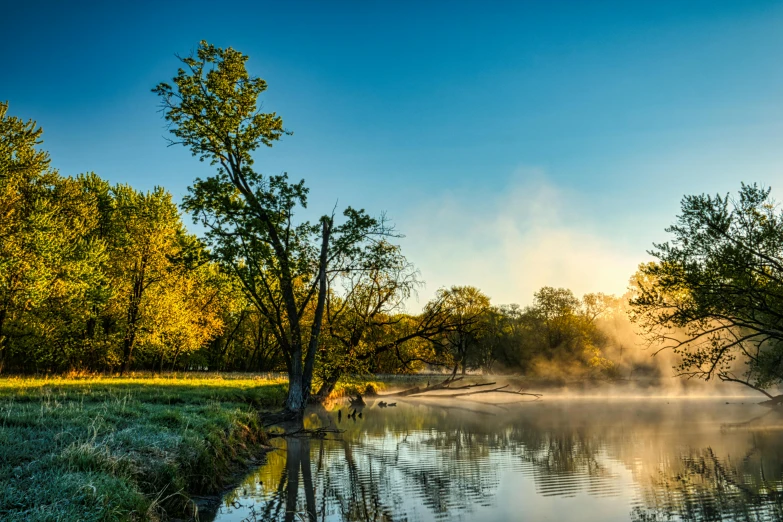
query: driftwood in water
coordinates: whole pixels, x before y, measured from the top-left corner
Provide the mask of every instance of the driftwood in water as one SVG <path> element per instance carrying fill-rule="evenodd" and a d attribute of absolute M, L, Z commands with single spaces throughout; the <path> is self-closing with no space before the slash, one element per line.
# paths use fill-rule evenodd
<path fill-rule="evenodd" d="M 357 393 L 355 397 L 350 397 L 349 395 L 349 401 L 351 406 L 356 407 L 362 407 L 366 406 L 366 404 L 361 394 Z"/>
<path fill-rule="evenodd" d="M 390 397 L 394 396 L 405 397 L 422 396 L 431 392 L 442 391 L 472 390 L 475 388 L 479 388 L 496 385 L 496 382 L 482 383 L 477 383 L 459 386 L 452 386 L 453 383 L 461 381 L 464 377 L 455 377 L 452 375 L 443 381 L 433 385 L 428 385 L 423 388 L 418 386 L 409 389 L 394 393 L 382 395 L 385 397 Z M 515 391 L 506 389 L 509 385 L 504 385 L 499 387 L 483 390 L 447 394 L 441 393 L 434 393 L 426 396 L 430 398 L 450 398 L 459 397 L 484 393 L 502 393 L 526 396 L 532 396 L 538 399 L 542 394 L 522 392 L 522 390 Z"/>
<path fill-rule="evenodd" d="M 771 398 L 771 399 L 764 401 L 758 404 L 770 407 L 778 407 L 782 405 L 783 403 L 783 395 L 780 395 L 776 396 Z"/>
<path fill-rule="evenodd" d="M 543 394 L 524 392 L 521 389 L 517 391 L 511 390 L 507 390 L 508 384 L 497 388 L 453 394 L 440 394 L 429 396 L 432 397 L 437 397 L 452 398 L 485 393 L 503 393 L 526 396 L 532 396 L 537 399 L 541 397 Z"/>
<path fill-rule="evenodd" d="M 451 376 L 439 383 L 431 385 L 429 384 L 425 387 L 416 386 L 412 388 L 398 392 L 382 395 L 385 397 L 398 396 L 402 397 L 420 394 L 438 390 L 451 389 L 462 389 L 470 387 L 483 386 L 495 383 L 479 384 L 469 385 L 457 388 L 451 388 L 451 384 L 458 381 L 462 381 L 463 377 L 455 377 Z"/>
<path fill-rule="evenodd" d="M 771 414 L 778 413 L 774 410 L 770 410 L 765 413 L 743 422 L 731 423 L 727 423 L 721 424 L 720 431 L 724 431 L 732 429 L 750 429 L 753 424 L 763 419 Z"/>

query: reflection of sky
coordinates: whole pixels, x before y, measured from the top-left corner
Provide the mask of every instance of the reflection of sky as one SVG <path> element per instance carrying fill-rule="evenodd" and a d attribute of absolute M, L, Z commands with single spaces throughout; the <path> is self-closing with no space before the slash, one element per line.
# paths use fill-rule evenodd
<path fill-rule="evenodd" d="M 310 455 L 320 521 L 325 507 L 326 520 L 362 520 L 386 514 L 392 520 L 426 521 L 441 520 L 574 520 L 599 521 L 628 520 L 635 507 L 642 513 L 670 514 L 676 521 L 683 505 L 690 505 L 693 512 L 714 509 L 727 515 L 745 508 L 743 490 L 759 492 L 761 465 L 773 488 L 781 489 L 781 449 L 779 418 L 766 418 L 752 430 L 728 429 L 724 423 L 746 420 L 766 410 L 754 405 L 735 407 L 716 401 L 693 400 L 651 403 L 607 401 L 561 402 L 515 409 L 502 416 L 489 416 L 402 405 L 396 410 L 366 409 L 364 422 L 343 421 L 345 442 L 311 440 Z M 232 500 L 240 502 L 231 508 L 228 502 L 216 520 L 224 522 L 248 519 L 251 507 L 286 500 L 285 491 L 277 493 L 285 467 L 285 449 L 270 453 L 267 464 L 251 474 Z M 306 512 L 301 479 L 296 512 Z M 710 476 L 716 464 L 726 477 Z M 751 505 L 750 511 L 758 514 L 767 512 Z M 693 469 L 706 470 L 704 477 L 693 473 Z"/>

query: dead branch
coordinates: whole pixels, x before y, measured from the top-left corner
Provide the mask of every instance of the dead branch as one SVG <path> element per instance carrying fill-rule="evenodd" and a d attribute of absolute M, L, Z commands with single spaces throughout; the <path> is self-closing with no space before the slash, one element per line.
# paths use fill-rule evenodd
<path fill-rule="evenodd" d="M 355 398 L 349 396 L 349 402 L 351 406 L 360 408 L 366 406 L 366 404 L 361 394 L 357 393 Z"/>
<path fill-rule="evenodd" d="M 464 396 L 480 394 L 485 393 L 504 393 L 525 396 L 532 396 L 538 399 L 542 396 L 542 394 L 523 392 L 522 389 L 517 391 L 511 390 L 507 390 L 508 384 L 500 387 L 488 390 L 483 390 L 467 392 L 452 394 L 445 394 L 433 395 L 440 397 L 460 397 Z"/>
<path fill-rule="evenodd" d="M 473 389 L 471 388 L 490 386 L 497 383 L 493 382 L 491 383 L 479 383 L 461 386 L 453 388 L 447 385 L 435 388 L 431 388 L 408 394 L 407 396 L 415 396 L 424 394 L 429 393 L 434 391 L 453 390 L 458 390 Z"/>
<path fill-rule="evenodd" d="M 441 382 L 433 385 L 429 385 L 423 388 L 417 386 L 406 390 L 389 394 L 384 394 L 383 397 L 411 397 L 415 396 L 420 397 L 425 396 L 429 398 L 451 398 L 460 397 L 484 393 L 502 393 L 535 397 L 536 400 L 543 396 L 542 394 L 523 392 L 521 388 L 517 391 L 505 389 L 510 385 L 501 386 L 493 389 L 444 394 L 442 393 L 429 393 L 431 392 L 447 390 L 451 391 L 462 390 L 472 390 L 476 388 L 496 385 L 496 382 L 482 383 L 477 383 L 452 387 L 452 384 L 463 379 L 463 377 L 456 377 L 452 375 Z"/>
<path fill-rule="evenodd" d="M 447 389 L 452 390 L 466 389 L 470 388 L 487 386 L 496 384 L 495 382 L 487 383 L 479 383 L 455 387 L 451 387 L 451 384 L 463 380 L 465 377 L 456 377 L 453 374 L 438 384 L 428 385 L 423 388 L 418 386 L 405 390 L 388 394 L 383 394 L 383 397 L 388 397 L 397 396 L 402 397 L 421 394 L 434 391 Z"/>

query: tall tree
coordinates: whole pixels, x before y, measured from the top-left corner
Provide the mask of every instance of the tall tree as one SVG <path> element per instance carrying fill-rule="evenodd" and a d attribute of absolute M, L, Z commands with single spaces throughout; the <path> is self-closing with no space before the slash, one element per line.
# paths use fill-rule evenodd
<path fill-rule="evenodd" d="M 254 169 L 252 153 L 262 146 L 272 146 L 285 132 L 281 118 L 274 113 L 263 113 L 258 108 L 258 99 L 268 86 L 263 79 L 250 76 L 245 65 L 248 57 L 231 48 L 222 49 L 202 41 L 194 55 L 184 58 L 172 85 L 161 83 L 154 90 L 160 97 L 164 114 L 177 143 L 187 146 L 196 157 L 217 166 L 216 174 L 205 179 L 196 179 L 184 201 L 184 208 L 207 228 L 206 240 L 218 260 L 239 278 L 252 304 L 268 319 L 285 358 L 289 376 L 289 389 L 285 407 L 289 413 L 301 415 L 309 398 L 327 294 L 327 274 L 329 270 L 348 270 L 358 267 L 336 266 L 343 259 L 357 259 L 351 253 L 361 249 L 376 234 L 384 234 L 383 223 L 349 207 L 341 224 L 335 223 L 334 214 L 323 216 L 315 226 L 307 221 L 295 222 L 295 209 L 306 207 L 308 190 L 303 181 L 291 183 L 286 175 L 266 176 Z M 312 303 L 312 320 L 304 320 Z"/>
<path fill-rule="evenodd" d="M 26 300 L 25 291 L 34 282 L 29 279 L 35 275 L 29 271 L 35 257 L 21 235 L 26 223 L 34 222 L 33 217 L 36 194 L 41 192 L 41 187 L 57 175 L 49 171 L 49 154 L 36 149 L 43 131 L 32 121 L 27 122 L 7 114 L 8 103 L 0 103 L 0 371 L 2 371 L 7 355 L 9 340 L 9 328 L 24 307 L 19 303 Z"/>

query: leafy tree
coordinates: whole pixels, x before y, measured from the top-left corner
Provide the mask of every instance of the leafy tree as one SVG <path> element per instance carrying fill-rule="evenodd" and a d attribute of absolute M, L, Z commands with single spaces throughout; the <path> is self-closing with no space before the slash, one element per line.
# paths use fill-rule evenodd
<path fill-rule="evenodd" d="M 446 313 L 443 300 L 439 298 L 427 305 L 421 314 L 413 316 L 405 313 L 404 304 L 420 284 L 417 271 L 401 252 L 400 247 L 381 240 L 361 253 L 364 269 L 343 273 L 330 279 L 330 291 L 326 311 L 326 335 L 318 354 L 320 363 L 318 378 L 321 384 L 316 396 L 321 399 L 327 398 L 343 374 L 373 371 L 392 372 L 409 371 L 413 361 L 423 361 L 421 346 L 454 327 L 453 318 Z"/>
<path fill-rule="evenodd" d="M 483 366 L 486 371 L 491 372 L 497 363 L 507 370 L 512 368 L 520 372 L 524 372 L 528 370 L 532 356 L 524 350 L 523 333 L 521 317 L 523 310 L 518 304 L 491 306 L 485 320 L 485 331 L 479 341 L 481 345 L 479 351 L 483 356 Z"/>
<path fill-rule="evenodd" d="M 258 110 L 258 98 L 267 88 L 266 81 L 249 75 L 245 66 L 248 57 L 231 48 L 222 49 L 202 41 L 194 56 L 185 57 L 172 85 L 161 83 L 153 90 L 160 96 L 164 113 L 176 142 L 188 147 L 196 157 L 217 166 L 216 174 L 205 179 L 196 179 L 182 206 L 207 228 L 206 241 L 219 261 L 240 280 L 252 305 L 267 319 L 284 356 L 289 376 L 289 390 L 285 407 L 289 413 L 301 414 L 309 398 L 327 294 L 327 274 L 330 270 L 343 271 L 363 268 L 344 265 L 343 261 L 362 259 L 357 253 L 373 242 L 373 237 L 386 231 L 383 223 L 349 207 L 341 224 L 335 223 L 334 214 L 323 216 L 317 224 L 295 221 L 295 208 L 306 207 L 308 190 L 302 181 L 291 184 L 286 175 L 266 176 L 254 169 L 252 153 L 261 146 L 272 146 L 285 132 L 280 116 Z M 311 320 L 305 321 L 307 313 L 312 313 Z"/>
<path fill-rule="evenodd" d="M 617 371 L 616 364 L 608 359 L 607 354 L 616 352 L 617 339 L 608 333 L 607 323 L 615 314 L 615 298 L 601 294 L 587 294 L 580 300 L 569 289 L 544 287 L 535 293 L 533 304 L 523 309 L 516 305 L 498 307 L 491 309 L 485 320 L 485 330 L 479 341 L 484 346 L 478 351 L 490 362 L 497 361 L 503 370 L 559 379 L 614 377 Z"/>
<path fill-rule="evenodd" d="M 160 311 L 160 300 L 165 297 L 167 280 L 171 277 L 175 266 L 172 259 L 180 253 L 181 224 L 176 206 L 167 192 L 159 187 L 148 193 L 139 192 L 126 185 L 118 185 L 111 190 L 113 201 L 110 218 L 111 233 L 109 237 L 111 254 L 110 269 L 114 294 L 113 302 L 115 321 L 121 332 L 122 356 L 122 372 L 129 370 L 139 338 L 148 343 L 153 336 L 161 336 L 160 328 L 155 328 L 148 324 L 156 310 Z"/>
<path fill-rule="evenodd" d="M 35 223 L 35 211 L 36 193 L 42 191 L 41 187 L 56 176 L 49 169 L 49 155 L 36 149 L 43 131 L 32 121 L 25 122 L 18 118 L 7 115 L 8 104 L 3 102 L 0 106 L 0 372 L 8 354 L 9 330 L 22 312 L 25 304 L 35 293 L 28 290 L 36 286 L 35 273 L 31 268 L 36 265 L 36 256 L 20 232 L 26 225 Z"/>
<path fill-rule="evenodd" d="M 48 154 L 37 149 L 42 132 L 33 121 L 26 122 L 7 115 L 8 104 L 0 104 L 0 371 L 9 355 L 18 355 L 17 363 L 29 369 L 79 365 L 79 327 L 84 324 L 83 305 L 95 297 L 95 289 L 102 287 L 102 276 L 99 269 L 104 252 L 101 245 L 90 240 L 84 233 L 94 226 L 94 203 L 76 180 L 61 177 L 51 168 Z"/>
<path fill-rule="evenodd" d="M 685 197 L 675 224 L 666 229 L 673 236 L 672 241 L 656 245 L 651 253 L 658 261 L 641 265 L 634 283 L 636 294 L 630 301 L 634 318 L 643 326 L 651 341 L 665 348 L 671 348 L 683 357 L 678 369 L 680 374 L 705 379 L 717 378 L 726 381 L 739 382 L 771 396 L 766 389 L 783 381 L 783 223 L 783 215 L 771 198 L 769 189 L 743 184 L 737 197 L 700 195 Z"/>
<path fill-rule="evenodd" d="M 245 299 L 230 292 L 232 277 L 206 258 L 202 243 L 184 231 L 177 207 L 162 187 L 145 194 L 125 185 L 112 186 L 95 174 L 63 177 L 50 167 L 48 154 L 38 149 L 42 132 L 34 123 L 7 116 L 7 103 L 0 105 L 0 370 L 5 366 L 16 371 L 61 371 L 71 369 L 128 369 L 138 354 L 138 367 L 163 369 L 166 362 L 175 367 L 178 360 L 200 349 L 221 333 L 229 309 L 246 306 Z"/>
<path fill-rule="evenodd" d="M 534 294 L 534 304 L 526 310 L 524 315 L 531 341 L 536 345 L 535 352 L 539 355 L 534 363 L 538 372 L 545 375 L 572 376 L 590 375 L 593 370 L 606 371 L 612 369 L 612 363 L 603 356 L 602 349 L 610 341 L 597 326 L 596 321 L 600 316 L 603 309 L 605 296 L 598 294 L 587 294 L 581 300 L 575 297 L 569 289 L 544 287 Z"/>
<path fill-rule="evenodd" d="M 487 329 L 487 322 L 491 310 L 489 297 L 473 286 L 454 286 L 448 289 L 440 289 L 431 303 L 432 309 L 443 315 L 447 326 L 440 335 L 431 339 L 434 353 L 427 357 L 427 363 L 445 365 L 453 367 L 453 375 L 460 369 L 464 375 L 467 370 L 481 367 L 486 357 L 481 351 L 482 346 L 481 339 Z"/>
<path fill-rule="evenodd" d="M 328 294 L 325 313 L 325 337 L 317 354 L 319 362 L 318 375 L 321 385 L 316 395 L 321 398 L 328 397 L 343 374 L 365 371 L 376 350 L 396 340 L 394 324 L 399 320 L 397 316 L 403 310 L 405 301 L 419 284 L 416 270 L 402 254 L 399 247 L 386 241 L 379 241 L 367 249 L 358 253 L 364 259 L 353 261 L 352 265 L 362 265 L 364 269 L 340 273 L 333 271 L 328 279 Z"/>

